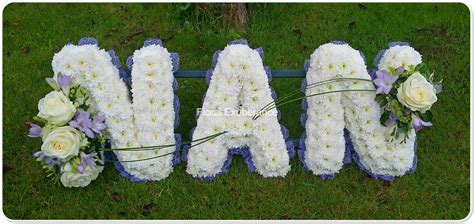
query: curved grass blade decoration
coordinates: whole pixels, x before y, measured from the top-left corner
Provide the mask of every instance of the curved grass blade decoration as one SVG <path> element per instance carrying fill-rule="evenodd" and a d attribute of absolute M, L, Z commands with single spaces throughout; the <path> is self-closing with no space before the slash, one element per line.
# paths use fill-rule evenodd
<path fill-rule="evenodd" d="M 183 145 L 192 143 L 203 140 L 211 139 L 219 136 L 226 133 L 227 132 L 221 132 L 216 134 L 207 136 L 202 138 L 191 141 L 182 142 L 173 144 L 160 145 L 152 146 L 140 147 L 120 148 L 102 148 L 98 150 L 100 151 L 143 151 L 159 149 L 167 148 L 172 147 L 179 147 Z"/>
<path fill-rule="evenodd" d="M 258 119 L 261 115 L 279 106 L 299 100 L 314 96 L 322 95 L 330 93 L 335 93 L 334 91 L 321 93 L 321 94 L 314 95 L 301 97 L 297 98 L 292 98 L 291 97 L 296 95 L 301 92 L 299 89 L 291 92 L 287 95 L 269 103 L 259 110 L 259 113 L 254 115 L 253 120 L 254 120 Z M 372 82 L 372 80 L 370 79 L 358 78 L 334 78 L 336 79 L 331 79 L 318 82 L 310 84 L 304 89 L 305 91 L 309 89 L 328 84 L 336 82 L 351 81 L 363 81 Z M 360 90 L 352 90 L 355 91 L 362 91 Z M 289 100 L 286 99 L 290 98 Z"/>
<path fill-rule="evenodd" d="M 311 85 L 306 86 L 304 90 L 310 89 L 315 87 L 331 83 L 335 82 L 344 81 L 355 81 L 353 80 L 361 81 L 365 81 L 372 82 L 372 80 L 371 79 L 355 78 L 334 78 L 336 79 L 331 79 L 318 82 L 310 84 Z M 264 113 L 266 108 L 273 104 L 275 104 L 286 99 L 291 97 L 301 92 L 299 89 L 291 92 L 283 97 L 279 98 L 276 100 L 271 102 L 264 106 L 261 110 L 264 110 Z"/>
<path fill-rule="evenodd" d="M 180 144 L 173 144 L 157 146 L 140 147 L 134 148 L 111 149 L 109 150 L 111 151 L 119 150 L 132 151 L 153 150 L 167 148 L 172 147 L 181 148 L 180 146 L 184 144 L 197 143 L 192 145 L 191 144 L 190 148 L 197 146 L 216 138 L 227 133 L 228 132 L 224 131 L 214 135 L 212 135 L 198 139 L 192 141 L 179 143 Z M 156 159 L 170 155 L 171 155 L 175 152 L 171 152 L 152 157 L 134 160 L 104 160 L 107 162 L 114 162 L 127 163 L 144 161 Z"/>
<path fill-rule="evenodd" d="M 375 90 L 371 89 L 348 89 L 344 90 L 341 90 L 331 91 L 313 94 L 306 96 L 299 97 L 294 99 L 291 99 L 287 101 L 285 101 L 279 104 L 275 104 L 267 110 L 271 110 L 279 106 L 282 106 L 293 102 L 298 101 L 302 99 L 306 99 L 311 97 L 324 95 L 333 93 L 352 92 L 375 92 Z"/>

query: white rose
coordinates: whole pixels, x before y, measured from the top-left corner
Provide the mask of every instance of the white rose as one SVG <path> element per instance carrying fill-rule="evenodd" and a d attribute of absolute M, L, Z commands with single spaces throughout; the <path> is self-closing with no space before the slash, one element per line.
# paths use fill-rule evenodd
<path fill-rule="evenodd" d="M 75 113 L 76 109 L 73 104 L 69 100 L 62 92 L 56 91 L 52 91 L 39 101 L 38 106 L 39 114 L 38 112 L 38 117 L 45 119 L 54 125 L 60 126 L 65 124 L 71 120 Z"/>
<path fill-rule="evenodd" d="M 91 181 L 95 180 L 98 176 L 100 172 L 100 171 L 97 166 L 88 166 L 82 174 L 80 173 L 75 169 L 73 169 L 73 167 L 70 162 L 64 164 L 61 168 L 61 175 L 60 180 L 62 184 L 66 187 L 84 187 L 90 184 Z"/>
<path fill-rule="evenodd" d="M 70 126 L 66 126 L 53 129 L 47 136 L 44 141 L 41 147 L 41 151 L 47 156 L 59 159 L 63 161 L 66 161 L 73 157 L 78 155 L 80 147 L 84 146 L 85 140 L 85 136 L 80 132 L 74 128 Z"/>
<path fill-rule="evenodd" d="M 436 91 L 433 85 L 427 81 L 425 77 L 418 72 L 416 72 L 409 77 L 398 89 L 397 97 L 400 102 L 405 106 L 414 111 L 420 111 L 423 113 L 430 109 L 433 104 L 437 101 Z"/>

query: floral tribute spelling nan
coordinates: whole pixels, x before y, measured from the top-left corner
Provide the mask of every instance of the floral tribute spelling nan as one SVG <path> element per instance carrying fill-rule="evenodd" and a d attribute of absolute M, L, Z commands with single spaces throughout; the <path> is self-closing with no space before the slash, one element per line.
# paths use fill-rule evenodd
<path fill-rule="evenodd" d="M 375 61 L 376 69 L 369 73 L 362 53 L 352 48 L 346 42 L 336 41 L 319 46 L 305 63 L 306 78 L 302 84 L 303 98 L 292 98 L 299 90 L 279 99 L 269 84 L 272 76 L 269 68 L 263 66 L 263 50 L 250 48 L 246 40 L 231 41 L 225 49 L 214 54 L 212 68 L 207 72 L 206 79 L 209 86 L 203 101 L 203 107 L 197 119 L 197 127 L 191 131 L 192 141 L 182 149 L 181 135 L 173 133 L 179 124 L 179 101 L 175 93 L 179 86 L 173 74 L 178 70 L 179 60 L 178 54 L 168 52 L 160 40 L 150 39 L 126 61 L 132 77 L 122 69 L 115 52 L 102 50 L 94 38 L 82 38 L 77 45 L 68 44 L 54 56 L 52 64 L 54 77 L 46 79 L 53 90 L 37 103 L 39 112 L 30 125 L 29 136 L 43 139 L 41 150 L 34 155 L 49 177 L 60 181 L 65 187 L 85 187 L 98 177 L 106 161 L 111 159 L 122 176 L 132 181 L 156 181 L 166 178 L 180 160 L 187 161 L 187 172 L 194 177 L 210 180 L 220 173 L 225 173 L 235 154 L 242 155 L 250 171 L 255 171 L 265 177 L 284 177 L 291 169 L 289 160 L 295 155 L 293 142 L 288 139 L 288 130 L 279 123 L 279 112 L 275 107 L 302 99 L 303 113 L 300 120 L 306 131 L 299 141 L 298 156 L 305 168 L 325 179 L 332 179 L 346 163 L 354 162 L 374 179 L 390 180 L 416 170 L 416 133 L 424 126 L 432 126 L 432 108 L 442 87 L 425 68 L 420 54 L 406 43 L 398 42 L 389 44 L 389 48 L 380 52 Z M 108 159 L 104 157 L 104 151 L 113 151 Z"/>

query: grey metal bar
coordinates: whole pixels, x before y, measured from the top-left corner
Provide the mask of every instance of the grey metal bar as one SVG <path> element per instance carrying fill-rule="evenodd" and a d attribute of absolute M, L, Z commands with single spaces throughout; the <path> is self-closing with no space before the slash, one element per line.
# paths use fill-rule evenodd
<path fill-rule="evenodd" d="M 281 70 L 271 70 L 273 79 L 274 78 L 304 78 L 305 74 L 304 70 L 300 70 L 296 69 L 295 70 L 287 69 L 283 69 Z M 207 70 L 205 69 L 192 69 L 186 70 L 188 69 L 182 69 L 184 70 L 179 70 L 175 73 L 175 77 L 178 78 L 205 78 L 205 77 Z"/>

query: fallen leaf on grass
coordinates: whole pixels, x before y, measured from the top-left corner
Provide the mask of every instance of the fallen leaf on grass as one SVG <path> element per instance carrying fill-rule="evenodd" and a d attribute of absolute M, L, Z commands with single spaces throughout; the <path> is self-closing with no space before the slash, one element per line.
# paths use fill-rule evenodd
<path fill-rule="evenodd" d="M 30 52 L 30 48 L 28 47 L 23 47 L 22 49 L 21 47 L 21 52 L 25 54 L 29 53 Z"/>
<path fill-rule="evenodd" d="M 113 192 L 112 195 L 112 199 L 115 201 L 120 201 L 121 197 L 121 195 L 117 192 Z"/>
<path fill-rule="evenodd" d="M 151 209 L 155 207 L 156 205 L 156 204 L 152 202 L 153 203 L 150 203 L 146 205 L 143 208 L 143 212 L 141 213 L 145 216 L 147 216 L 151 214 Z"/>
<path fill-rule="evenodd" d="M 302 33 L 300 29 L 295 27 L 292 29 L 292 32 L 296 34 L 298 37 L 298 38 L 302 36 Z"/>
<path fill-rule="evenodd" d="M 3 173 L 7 173 L 13 170 L 13 167 L 12 166 L 8 164 L 4 164 L 3 167 Z"/>
<path fill-rule="evenodd" d="M 368 9 L 367 6 L 363 5 L 365 4 L 360 3 L 358 4 L 360 9 L 363 10 L 367 10 Z"/>
<path fill-rule="evenodd" d="M 392 183 L 391 181 L 384 181 L 383 183 L 383 187 L 386 188 L 390 187 Z"/>

